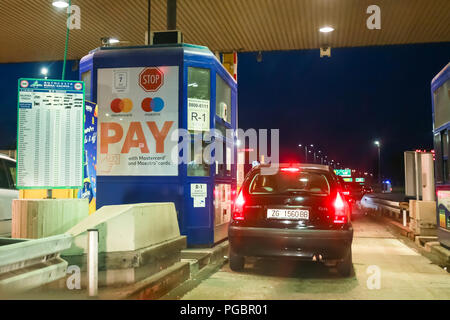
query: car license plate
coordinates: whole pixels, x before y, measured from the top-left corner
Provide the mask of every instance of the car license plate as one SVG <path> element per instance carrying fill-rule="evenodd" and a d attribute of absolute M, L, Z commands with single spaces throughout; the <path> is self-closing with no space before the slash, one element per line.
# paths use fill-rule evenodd
<path fill-rule="evenodd" d="M 283 219 L 302 220 L 308 220 L 309 218 L 309 211 L 307 210 L 295 209 L 268 209 L 267 212 L 267 218 L 270 219 Z"/>

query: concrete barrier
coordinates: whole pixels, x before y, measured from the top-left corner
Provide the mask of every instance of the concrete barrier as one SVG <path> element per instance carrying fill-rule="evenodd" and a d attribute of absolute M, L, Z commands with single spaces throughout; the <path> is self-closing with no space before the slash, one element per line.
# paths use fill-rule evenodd
<path fill-rule="evenodd" d="M 79 265 L 82 271 L 86 271 L 87 235 L 87 229 L 99 229 L 99 286 L 135 283 L 159 272 L 180 261 L 181 250 L 186 248 L 186 237 L 180 235 L 174 203 L 147 203 L 143 204 L 120 205 L 103 207 L 66 232 L 75 238 L 71 248 L 63 252 L 63 257 L 72 265 Z M 86 281 L 84 274 L 81 282 L 84 287 Z"/>
<path fill-rule="evenodd" d="M 436 222 L 436 201 L 427 201 L 409 200 L 410 223 L 410 227 L 414 232 L 415 234 L 423 236 L 435 236 L 437 231 L 436 230 L 437 227 Z"/>
<path fill-rule="evenodd" d="M 89 216 L 89 205 L 87 199 L 15 199 L 12 205 L 12 230 L 11 234 L 12 238 L 22 238 L 33 239 L 42 238 L 65 233 L 66 232 L 85 218 Z"/>

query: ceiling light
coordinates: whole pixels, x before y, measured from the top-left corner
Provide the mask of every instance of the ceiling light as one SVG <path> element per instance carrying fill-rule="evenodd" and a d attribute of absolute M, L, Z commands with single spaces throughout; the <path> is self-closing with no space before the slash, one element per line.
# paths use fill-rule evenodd
<path fill-rule="evenodd" d="M 328 33 L 334 31 L 334 28 L 333 28 L 329 26 L 326 26 L 319 29 L 319 31 L 323 33 Z"/>
<path fill-rule="evenodd" d="M 67 1 L 61 0 L 57 0 L 59 1 L 53 1 L 52 4 L 54 7 L 61 8 L 67 8 L 69 5 Z"/>
<path fill-rule="evenodd" d="M 259 51 L 256 58 L 257 62 L 262 62 L 262 53 L 263 52 Z"/>

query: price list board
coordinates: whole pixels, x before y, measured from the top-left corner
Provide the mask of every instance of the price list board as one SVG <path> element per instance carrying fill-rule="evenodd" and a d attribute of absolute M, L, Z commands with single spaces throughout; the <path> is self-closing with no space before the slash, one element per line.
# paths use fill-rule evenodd
<path fill-rule="evenodd" d="M 82 187 L 83 180 L 84 128 L 84 83 L 80 81 L 68 81 L 40 79 L 19 79 L 18 90 L 17 175 L 17 189 L 78 189 Z"/>

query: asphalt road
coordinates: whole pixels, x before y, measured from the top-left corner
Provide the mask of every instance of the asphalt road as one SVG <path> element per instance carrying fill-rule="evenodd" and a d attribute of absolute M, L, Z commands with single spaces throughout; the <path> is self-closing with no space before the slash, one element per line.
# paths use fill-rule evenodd
<path fill-rule="evenodd" d="M 263 300 L 268 299 L 393 299 L 450 299 L 450 274 L 441 268 L 433 264 L 426 258 L 422 256 L 413 248 L 395 237 L 383 226 L 373 221 L 367 217 L 363 216 L 358 218 L 353 222 L 355 231 L 352 249 L 353 257 L 354 274 L 348 278 L 342 278 L 335 270 L 316 263 L 307 263 L 291 262 L 261 259 L 247 259 L 244 271 L 239 273 L 231 271 L 227 264 L 188 293 L 182 298 L 196 300 L 221 299 Z"/>

